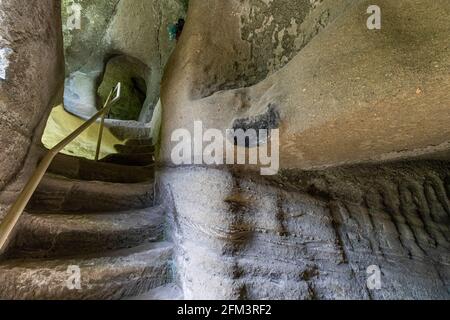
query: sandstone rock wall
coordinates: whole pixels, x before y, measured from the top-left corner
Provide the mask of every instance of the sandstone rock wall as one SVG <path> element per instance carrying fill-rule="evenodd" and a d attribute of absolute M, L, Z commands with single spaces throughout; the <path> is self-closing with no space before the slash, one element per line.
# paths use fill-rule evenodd
<path fill-rule="evenodd" d="M 205 127 L 223 130 L 230 128 L 237 122 L 258 123 L 257 119 L 265 116 L 274 107 L 279 116 L 281 167 L 307 169 L 362 162 L 404 158 L 448 150 L 450 141 L 448 104 L 450 88 L 450 58 L 447 37 L 450 27 L 448 20 L 450 9 L 448 1 L 436 1 L 423 10 L 424 3 L 418 0 L 414 3 L 407 1 L 379 1 L 384 13 L 382 30 L 369 30 L 366 25 L 368 1 L 355 1 L 332 23 L 309 42 L 287 65 L 254 86 L 224 91 L 224 84 L 236 84 L 231 78 L 236 75 L 231 58 L 240 59 L 240 50 L 233 50 L 240 41 L 241 24 L 234 11 L 233 2 L 217 2 L 217 10 L 223 17 L 219 26 L 203 28 L 209 23 L 201 18 L 207 8 L 204 2 L 191 2 L 190 16 L 185 32 L 169 64 L 162 89 L 163 121 L 163 158 L 168 162 L 172 145 L 170 134 L 177 128 L 192 130 L 194 120 L 202 120 Z"/>
<path fill-rule="evenodd" d="M 450 199 L 450 174 L 448 162 L 413 162 L 334 169 L 317 172 L 285 171 L 278 178 L 263 180 L 257 176 L 237 172 L 204 168 L 167 169 L 161 176 L 161 194 L 165 200 L 172 198 L 171 221 L 176 245 L 178 280 L 187 299 L 448 299 L 450 280 L 449 257 Z M 366 284 L 368 266 L 375 266 L 381 270 L 381 290 L 369 290 Z"/>
<path fill-rule="evenodd" d="M 60 6 L 59 0 L 5 0 L 0 3 L 0 48 L 9 52 L 2 60 L 4 67 L 4 76 L 0 80 L 0 192 L 8 185 L 12 188 L 9 193 L 1 192 L 0 207 L 4 207 L 14 199 L 20 186 L 11 187 L 11 183 L 17 181 L 20 172 L 26 171 L 33 166 L 36 160 L 35 149 L 40 143 L 40 139 L 47 116 L 51 108 L 62 100 L 62 89 L 64 74 L 63 49 L 61 29 Z"/>
<path fill-rule="evenodd" d="M 265 1 L 259 0 L 233 1 L 207 1 L 191 0 L 190 5 L 189 18 L 182 38 L 175 54 L 168 66 L 167 77 L 173 72 L 177 73 L 178 64 L 183 65 L 189 73 L 174 75 L 181 83 L 189 77 L 192 98 L 198 99 L 209 95 L 220 90 L 249 86 L 262 80 L 268 75 L 278 70 L 288 62 L 317 34 L 337 17 L 354 1 L 350 0 L 328 1 L 289 1 L 283 0 Z"/>
<path fill-rule="evenodd" d="M 78 70 L 84 66 L 89 59 L 98 49 L 101 45 L 107 29 L 117 10 L 117 6 L 121 0 L 106 0 L 102 1 L 82 0 L 77 1 L 69 0 L 62 0 L 62 14 L 64 39 L 65 59 L 66 71 L 67 75 Z M 76 9 L 81 9 L 80 22 L 80 29 L 71 29 L 72 25 L 76 22 L 70 19 L 76 18 Z M 71 7 L 75 4 L 77 6 Z"/>
<path fill-rule="evenodd" d="M 162 143 L 159 174 L 159 198 L 170 204 L 172 233 L 176 246 L 178 280 L 187 298 L 234 299 L 244 298 L 305 299 L 357 298 L 370 299 L 413 298 L 448 298 L 449 272 L 448 262 L 449 200 L 448 180 L 449 120 L 450 64 L 448 42 L 450 8 L 448 1 L 378 1 L 383 13 L 382 31 L 368 30 L 366 23 L 369 0 L 328 3 L 334 10 L 324 28 L 316 28 L 325 2 L 315 2 L 308 15 L 290 10 L 289 18 L 304 19 L 302 34 L 312 37 L 282 37 L 282 41 L 262 42 L 270 32 L 276 35 L 286 20 L 274 17 L 277 28 L 266 27 L 257 33 L 255 26 L 264 26 L 268 23 L 251 17 L 253 12 L 272 6 L 271 12 L 276 12 L 277 1 L 192 1 L 184 33 L 168 65 L 162 87 Z M 173 166 L 171 152 L 175 144 L 170 138 L 175 129 L 184 128 L 193 133 L 194 121 L 202 121 L 205 128 L 224 130 L 243 124 L 259 130 L 271 114 L 276 114 L 280 137 L 281 171 L 277 177 L 264 179 L 240 166 Z M 366 285 L 367 267 L 377 265 L 382 271 L 382 290 L 369 290 Z M 444 160 L 386 163 L 393 159 L 418 158 Z M 280 55 L 276 48 L 299 42 L 297 55 L 292 46 Z M 248 57 L 257 60 L 260 70 L 253 68 Z M 242 3 L 251 5 L 248 11 L 243 10 Z M 371 166 L 364 163 L 379 162 Z"/>
<path fill-rule="evenodd" d="M 138 60 L 147 66 L 149 70 L 147 80 L 147 100 L 144 105 L 144 111 L 141 115 L 140 121 L 149 122 L 155 106 L 159 98 L 159 88 L 164 66 L 175 44 L 169 37 L 168 26 L 185 16 L 185 6 L 178 0 L 165 1 L 153 0 L 114 0 L 100 1 L 84 0 L 78 2 L 82 9 L 81 30 L 71 30 L 65 28 L 66 71 L 71 75 L 67 84 L 67 92 L 72 91 L 75 96 L 88 96 L 97 91 L 96 87 L 101 80 L 107 61 L 115 55 L 125 55 Z M 77 104 L 83 103 L 77 100 L 72 102 L 76 107 L 68 106 L 76 112 Z M 91 107 L 95 108 L 95 93 L 94 98 L 90 100 Z M 75 81 L 80 81 L 88 85 L 77 85 Z M 70 1 L 65 1 L 66 9 L 69 8 Z M 64 16 L 69 17 L 67 10 L 63 10 Z"/>
<path fill-rule="evenodd" d="M 256 83 L 264 79 L 267 75 L 275 72 L 284 66 L 320 32 L 338 17 L 354 1 L 350 0 L 329 1 L 325 0 L 303 0 L 299 1 L 281 0 L 264 1 L 258 0 L 247 0 L 239 3 L 240 29 L 241 38 L 249 44 L 249 54 L 245 74 L 248 78 L 248 85 Z"/>

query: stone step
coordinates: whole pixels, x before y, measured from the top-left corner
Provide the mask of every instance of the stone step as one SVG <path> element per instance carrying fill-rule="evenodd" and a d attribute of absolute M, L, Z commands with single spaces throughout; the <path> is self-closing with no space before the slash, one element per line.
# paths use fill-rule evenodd
<path fill-rule="evenodd" d="M 148 166 L 154 163 L 154 157 L 153 153 L 148 153 L 122 154 L 116 153 L 118 154 L 111 154 L 100 160 L 102 162 L 109 163 L 113 163 L 122 165 L 133 166 Z"/>
<path fill-rule="evenodd" d="M 153 142 L 151 138 L 147 138 L 149 139 L 130 139 L 126 141 L 126 145 L 153 145 Z"/>
<path fill-rule="evenodd" d="M 24 261 L 20 260 L 7 260 L 0 263 L 0 299 L 10 299 L 51 300 L 62 299 L 67 300 L 71 299 L 88 300 L 123 299 L 127 297 L 137 296 L 168 283 L 172 280 L 171 263 L 173 246 L 166 242 L 148 244 L 131 249 L 126 249 L 100 256 L 86 256 L 82 258 L 35 260 Z M 77 284 L 76 277 L 78 269 L 80 273 L 80 291 L 69 284 Z"/>
<path fill-rule="evenodd" d="M 138 296 L 128 297 L 123 300 L 133 300 L 137 301 L 152 300 L 166 300 L 164 301 L 173 300 L 184 300 L 183 293 L 180 287 L 173 283 L 168 283 L 168 284 L 155 288 L 143 294 Z"/>
<path fill-rule="evenodd" d="M 13 243 L 9 249 L 7 256 L 11 258 L 45 258 L 71 256 L 82 254 L 88 254 L 134 247 L 149 242 L 159 241 L 163 238 L 164 228 L 164 216 L 162 207 L 156 207 L 145 209 L 119 213 L 89 214 L 25 214 L 22 218 Z"/>
<path fill-rule="evenodd" d="M 152 145 L 121 145 L 119 144 L 114 146 L 118 153 L 123 154 L 144 154 L 149 153 L 154 154 L 156 148 Z"/>
<path fill-rule="evenodd" d="M 82 158 L 70 156 L 62 154 L 58 154 L 49 168 L 49 172 L 66 177 L 71 179 L 75 179 L 91 181 L 99 181 L 123 183 L 135 183 L 147 181 L 152 179 L 154 175 L 154 168 L 152 165 L 139 167 L 133 166 L 126 166 L 112 163 L 98 162 Z"/>
<path fill-rule="evenodd" d="M 152 181 L 131 184 L 113 183 L 109 182 L 72 180 L 64 177 L 51 174 L 46 174 L 32 198 L 27 208 L 28 212 L 65 212 L 69 213 L 74 212 L 97 212 L 118 211 L 149 208 L 153 205 L 154 185 Z"/>

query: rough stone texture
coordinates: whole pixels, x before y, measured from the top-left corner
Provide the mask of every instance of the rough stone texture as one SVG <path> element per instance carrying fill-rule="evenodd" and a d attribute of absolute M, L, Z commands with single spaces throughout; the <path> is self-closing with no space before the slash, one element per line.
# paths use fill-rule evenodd
<path fill-rule="evenodd" d="M 368 1 L 356 1 L 327 28 L 321 32 L 287 65 L 255 86 L 231 90 L 219 91 L 217 79 L 232 74 L 229 64 L 221 64 L 235 52 L 225 50 L 226 43 L 230 49 L 238 40 L 240 25 L 233 8 L 239 4 L 233 2 L 209 1 L 216 4 L 214 12 L 223 17 L 216 28 L 205 28 L 205 10 L 213 10 L 201 1 L 193 1 L 183 36 L 168 66 L 162 89 L 163 118 L 162 143 L 162 159 L 169 162 L 174 142 L 170 141 L 172 132 L 180 127 L 193 131 L 194 120 L 202 120 L 205 128 L 228 129 L 237 121 L 263 115 L 272 106 L 280 113 L 280 155 L 282 168 L 312 169 L 346 164 L 404 158 L 448 150 L 450 140 L 448 103 L 450 88 L 450 58 L 448 40 L 450 6 L 448 1 L 436 1 L 425 10 L 420 10 L 424 4 L 418 0 L 413 3 L 409 1 L 380 1 L 379 5 L 384 8 L 383 28 L 380 32 L 366 29 Z M 223 29 L 229 30 L 225 36 L 221 36 L 221 46 L 212 45 Z M 207 93 L 209 97 L 198 99 Z"/>
<path fill-rule="evenodd" d="M 189 77 L 189 98 L 197 99 L 208 96 L 220 90 L 244 87 L 255 83 L 265 78 L 267 74 L 276 71 L 283 66 L 324 27 L 334 20 L 352 1 L 351 0 L 327 1 L 312 4 L 308 1 L 288 1 L 282 0 L 266 1 L 256 0 L 236 1 L 195 1 L 191 1 L 188 20 L 174 56 L 169 62 L 166 78 L 178 68 L 178 63 L 184 66 L 184 74 L 174 75 L 171 81 L 177 81 L 179 85 L 185 86 L 184 81 Z M 328 16 L 326 21 L 322 21 L 322 15 Z M 220 17 L 220 19 L 210 19 L 211 16 Z"/>
<path fill-rule="evenodd" d="M 279 30 L 289 24 L 277 17 L 279 1 L 254 2 L 253 11 L 244 11 L 240 1 L 210 1 L 192 0 L 185 30 L 167 68 L 163 82 L 161 100 L 163 106 L 158 198 L 168 203 L 170 199 L 178 281 L 187 299 L 340 299 L 449 299 L 449 162 L 448 153 L 450 141 L 449 120 L 450 58 L 448 42 L 450 7 L 448 1 L 377 1 L 383 10 L 382 31 L 371 31 L 366 28 L 368 1 L 315 2 L 307 15 L 296 12 L 304 20 L 299 38 L 284 37 L 271 52 L 269 42 L 263 44 L 264 32 L 277 35 L 277 27 L 265 26 L 259 38 L 254 25 L 268 25 L 251 14 L 272 5 Z M 280 131 L 281 171 L 277 177 L 263 179 L 247 167 L 208 168 L 189 166 L 174 168 L 170 157 L 175 143 L 170 140 L 175 129 L 183 128 L 193 132 L 194 121 L 202 120 L 204 127 L 224 130 L 234 127 L 276 123 Z M 382 270 L 382 291 L 368 291 L 366 267 L 377 264 Z M 259 69 L 243 78 L 242 71 L 252 69 L 246 58 L 251 47 L 256 48 Z M 333 8 L 321 27 L 322 4 Z M 422 161 L 389 163 L 386 160 L 415 158 Z M 296 56 L 291 44 L 297 41 L 300 50 Z M 247 87 L 267 73 L 268 77 L 253 86 Z M 280 43 L 287 52 L 280 55 L 276 49 Z M 443 159 L 443 162 L 427 162 L 422 159 Z M 279 121 L 267 121 L 275 113 Z M 362 165 L 370 162 L 379 162 L 374 166 Z M 359 166 L 337 168 L 349 164 Z M 285 65 L 291 54 L 293 59 Z"/>
<path fill-rule="evenodd" d="M 96 161 L 59 154 L 56 157 L 49 168 L 49 172 L 58 175 L 71 179 L 77 179 L 89 181 L 103 181 L 119 183 L 136 183 L 148 181 L 153 178 L 154 166 L 138 167 L 131 167 L 112 163 L 96 162 Z"/>
<path fill-rule="evenodd" d="M 148 72 L 146 66 L 138 61 L 125 56 L 118 56 L 110 59 L 107 64 L 102 80 L 102 82 L 98 89 L 98 93 L 100 100 L 99 108 L 104 105 L 112 89 L 120 82 L 121 84 L 121 99 L 111 107 L 110 116 L 115 119 L 128 120 L 138 120 L 140 114 L 146 97 L 146 93 L 147 89 L 145 80 Z"/>
<path fill-rule="evenodd" d="M 118 4 L 121 0 L 106 0 L 102 1 L 82 0 L 77 1 L 69 0 L 62 0 L 62 13 L 64 40 L 66 71 L 68 75 L 82 68 L 93 54 L 98 50 L 98 46 L 101 45 L 103 38 L 110 23 L 116 12 Z M 70 23 L 69 18 L 75 13 L 71 6 L 74 3 L 79 4 L 81 9 L 81 29 L 69 29 Z"/>
<path fill-rule="evenodd" d="M 26 167 L 33 166 L 36 159 L 34 152 L 34 146 L 38 145 L 43 123 L 49 111 L 61 98 L 61 89 L 63 81 L 63 56 L 59 1 L 53 0 L 5 0 L 0 3 L 0 49 L 10 52 L 2 60 L 5 76 L 0 79 L 0 169 L 0 192 L 8 184 L 18 177 L 20 171 Z"/>
<path fill-rule="evenodd" d="M 135 247 L 151 241 L 157 241 L 163 239 L 164 221 L 163 210 L 159 207 L 118 213 L 84 214 L 44 214 L 38 213 L 25 215 L 22 219 L 15 239 L 10 249 L 10 257 L 19 258 L 43 258 L 82 255 L 99 252 L 104 252 L 126 248 Z"/>
<path fill-rule="evenodd" d="M 121 210 L 142 209 L 151 206 L 153 202 L 153 182 L 149 181 L 131 184 L 94 181 L 87 181 L 73 180 L 51 174 L 47 174 L 43 179 L 30 202 L 29 209 L 41 211 L 78 212 L 88 211 L 101 212 L 115 210 Z"/>
<path fill-rule="evenodd" d="M 22 261 L 5 261 L 0 264 L 0 299 L 30 299 L 42 300 L 46 299 L 57 300 L 82 299 L 86 300 L 119 299 L 143 294 L 149 290 L 163 285 L 170 281 L 171 275 L 170 266 L 167 262 L 171 255 L 172 247 L 167 243 L 157 243 L 138 248 L 119 251 L 107 256 L 48 260 Z M 81 270 L 81 290 L 69 290 L 67 283 L 68 275 L 67 271 L 69 266 L 79 266 Z"/>
<path fill-rule="evenodd" d="M 240 172 L 202 168 L 166 169 L 161 178 L 162 183 L 160 195 L 165 199 L 172 197 L 173 203 L 171 220 L 174 230 L 179 281 L 186 299 L 449 299 L 450 271 L 449 265 L 450 197 L 450 168 L 447 162 L 413 162 L 332 169 L 317 172 L 286 171 L 270 180 Z M 366 286 L 366 267 L 378 265 L 382 272 L 382 290 L 368 290 Z"/>
<path fill-rule="evenodd" d="M 114 166 L 94 162 L 90 170 L 99 169 L 120 171 L 124 181 L 134 180 L 137 171 L 146 176 L 142 183 L 112 183 L 103 175 L 103 182 L 87 180 L 82 180 L 86 173 L 82 168 L 83 160 L 59 155 L 54 167 L 69 176 L 73 175 L 78 180 L 73 180 L 47 173 L 44 178 L 26 212 L 21 218 L 5 254 L 0 259 L 0 299 L 119 299 L 146 294 L 149 290 L 163 286 L 172 281 L 172 244 L 164 241 L 165 233 L 164 207 L 153 206 L 153 192 L 152 173 L 140 171 L 138 167 Z M 74 275 L 70 270 L 74 267 L 79 268 L 81 289 L 69 288 Z M 149 141 L 130 141 L 134 145 L 146 145 Z M 59 167 L 65 160 L 67 165 L 63 170 Z M 111 178 L 112 182 L 118 179 L 118 173 Z"/>
<path fill-rule="evenodd" d="M 324 0 L 301 0 L 297 1 L 283 0 L 262 1 L 258 0 L 244 0 L 239 6 L 241 38 L 249 43 L 250 56 L 247 61 L 248 65 L 244 74 L 249 84 L 253 84 L 264 79 L 268 75 L 278 70 L 285 65 L 316 35 L 331 22 L 348 6 L 355 1 L 349 0 L 330 1 Z"/>
<path fill-rule="evenodd" d="M 85 0 L 80 2 L 83 9 L 81 30 L 65 31 L 67 63 L 71 74 L 66 84 L 68 107 L 76 112 L 79 107 L 86 109 L 90 107 L 92 112 L 96 109 L 95 100 L 91 99 L 87 101 L 83 100 L 83 96 L 93 96 L 92 94 L 97 88 L 96 80 L 101 77 L 106 63 L 112 55 L 121 54 L 137 59 L 148 67 L 149 71 L 146 78 L 147 86 L 147 98 L 140 120 L 144 122 L 149 122 L 155 106 L 159 98 L 159 90 L 163 69 L 175 43 L 169 39 L 167 27 L 186 14 L 184 6 L 177 0 L 164 1 L 156 0 L 116 0 L 100 1 Z"/>

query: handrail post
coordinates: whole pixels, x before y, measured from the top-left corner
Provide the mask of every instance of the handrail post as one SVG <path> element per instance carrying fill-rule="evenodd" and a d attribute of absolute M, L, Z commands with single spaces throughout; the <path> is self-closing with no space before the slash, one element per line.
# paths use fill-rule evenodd
<path fill-rule="evenodd" d="M 95 157 L 95 161 L 98 161 L 99 159 L 101 147 L 103 136 L 105 117 L 109 114 L 111 109 L 111 105 L 120 98 L 121 90 L 121 83 L 119 82 L 117 86 L 113 88 L 108 97 L 105 103 L 104 108 L 106 109 L 101 118 L 100 124 L 99 133 L 97 144 Z M 114 92 L 116 92 L 116 97 L 110 102 L 111 97 Z"/>
<path fill-rule="evenodd" d="M 98 161 L 99 159 L 103 135 L 103 133 L 105 118 L 107 112 L 104 112 L 102 115 L 100 123 L 98 139 L 97 144 L 95 157 L 95 161 Z M 109 110 L 110 108 L 108 105 L 113 91 L 111 91 L 105 103 L 104 107 L 105 109 L 107 105 Z"/>

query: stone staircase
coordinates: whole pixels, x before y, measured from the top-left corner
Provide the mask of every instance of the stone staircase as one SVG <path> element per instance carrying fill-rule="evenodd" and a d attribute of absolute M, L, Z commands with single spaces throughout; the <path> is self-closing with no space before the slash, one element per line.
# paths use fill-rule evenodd
<path fill-rule="evenodd" d="M 134 140 L 117 147 L 119 153 L 108 157 L 99 162 L 58 154 L 37 190 L 19 224 L 16 235 L 0 265 L 0 299 L 122 299 L 180 298 L 179 290 L 172 283 L 172 244 L 164 240 L 165 221 L 163 207 L 153 205 L 153 179 L 154 175 L 153 158 L 154 149 L 150 140 Z M 72 278 L 74 267 L 80 271 L 80 289 L 74 288 L 77 281 Z"/>

